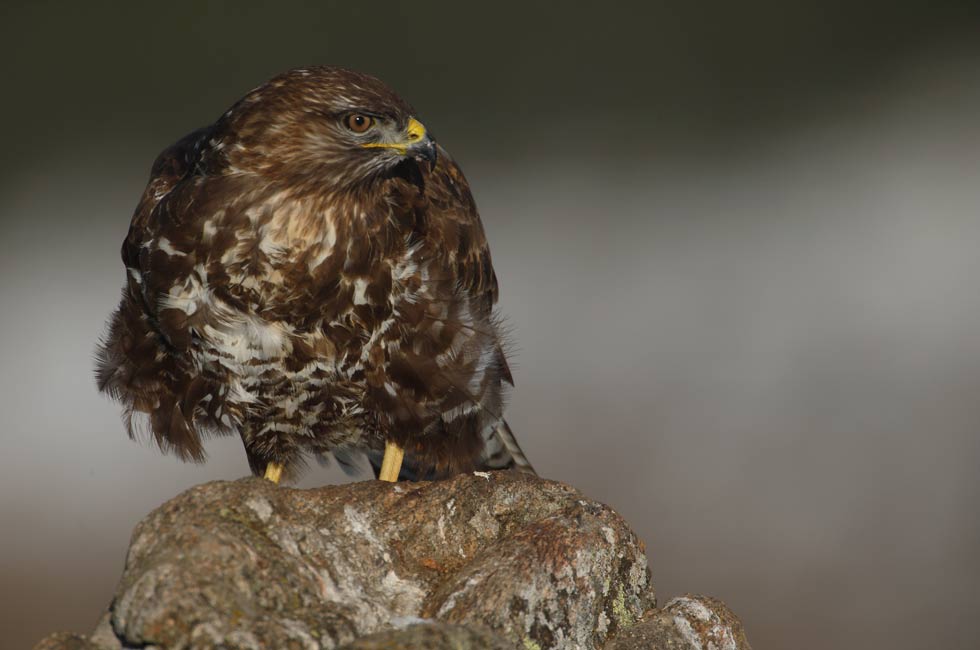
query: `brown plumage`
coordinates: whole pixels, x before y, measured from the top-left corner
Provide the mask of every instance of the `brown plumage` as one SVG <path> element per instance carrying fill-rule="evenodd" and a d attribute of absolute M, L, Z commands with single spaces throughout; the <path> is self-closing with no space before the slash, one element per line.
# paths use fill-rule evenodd
<path fill-rule="evenodd" d="M 214 123 L 185 137 L 159 155 L 121 250 L 128 280 L 98 355 L 98 387 L 123 403 L 131 437 L 137 433 L 141 413 L 158 445 L 186 460 L 204 460 L 204 435 L 240 433 L 253 472 L 261 473 L 269 462 L 284 465 L 288 474 L 302 465 L 304 455 L 335 453 L 341 460 L 364 451 L 376 465 L 386 439 L 407 449 L 405 475 L 443 475 L 472 468 L 530 467 L 502 418 L 504 388 L 512 382 L 493 309 L 498 289 L 487 242 L 467 181 L 451 157 L 428 137 L 409 105 L 374 77 L 330 66 L 286 72 L 249 93 Z"/>

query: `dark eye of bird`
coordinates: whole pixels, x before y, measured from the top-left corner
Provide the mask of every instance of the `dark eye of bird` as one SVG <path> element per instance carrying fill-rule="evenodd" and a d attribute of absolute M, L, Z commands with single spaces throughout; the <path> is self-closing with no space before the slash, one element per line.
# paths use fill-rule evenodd
<path fill-rule="evenodd" d="M 345 122 L 347 128 L 354 132 L 359 134 L 367 131 L 373 125 L 374 121 L 372 117 L 361 114 L 352 113 L 346 117 Z"/>

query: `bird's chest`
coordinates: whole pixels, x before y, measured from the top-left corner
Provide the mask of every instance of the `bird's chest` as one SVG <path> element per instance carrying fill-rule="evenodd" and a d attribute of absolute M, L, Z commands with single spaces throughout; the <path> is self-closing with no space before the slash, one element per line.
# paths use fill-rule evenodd
<path fill-rule="evenodd" d="M 325 324 L 346 324 L 351 327 L 369 330 L 392 315 L 397 305 L 413 297 L 421 287 L 418 280 L 430 263 L 430 257 L 413 232 L 370 220 L 365 213 L 341 214 L 328 210 L 314 221 L 282 214 L 257 231 L 255 264 L 240 270 L 238 286 L 251 292 L 250 302 L 266 319 L 286 321 L 301 330 L 315 329 Z"/>
<path fill-rule="evenodd" d="M 399 229 L 389 221 L 373 222 L 363 214 L 342 214 L 328 209 L 311 220 L 303 213 L 286 210 L 258 226 L 233 257 L 225 257 L 229 299 L 218 325 L 210 329 L 207 339 L 215 354 L 236 375 L 249 377 L 249 384 L 262 383 L 264 377 L 278 380 L 322 376 L 325 380 L 360 379 L 366 370 L 383 364 L 392 345 L 397 345 L 399 326 L 426 296 L 426 280 L 432 260 L 423 240 L 410 230 Z"/>

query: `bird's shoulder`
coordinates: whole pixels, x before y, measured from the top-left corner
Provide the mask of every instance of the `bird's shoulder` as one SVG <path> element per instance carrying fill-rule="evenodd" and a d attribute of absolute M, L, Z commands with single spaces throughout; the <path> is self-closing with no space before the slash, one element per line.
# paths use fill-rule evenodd
<path fill-rule="evenodd" d="M 175 205 L 186 201 L 190 192 L 180 190 L 194 184 L 193 179 L 206 177 L 208 165 L 213 165 L 212 149 L 215 125 L 211 124 L 193 131 L 166 148 L 159 154 L 153 163 L 147 184 L 134 212 L 126 239 L 123 244 L 122 255 L 127 267 L 135 269 L 139 267 L 139 254 L 146 244 L 160 236 L 172 221 L 181 221 L 181 210 Z"/>

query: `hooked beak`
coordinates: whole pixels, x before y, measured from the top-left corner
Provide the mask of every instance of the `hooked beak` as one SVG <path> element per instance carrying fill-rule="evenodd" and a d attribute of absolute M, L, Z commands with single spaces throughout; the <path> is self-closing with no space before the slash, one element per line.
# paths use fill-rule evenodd
<path fill-rule="evenodd" d="M 437 160 L 437 148 L 435 142 L 427 133 L 425 128 L 418 120 L 411 118 L 406 130 L 408 141 L 408 145 L 405 152 L 419 161 L 424 160 L 428 162 L 430 169 L 435 167 Z"/>
<path fill-rule="evenodd" d="M 435 167 L 437 159 L 437 148 L 435 142 L 428 134 L 424 126 L 414 118 L 410 118 L 405 131 L 404 140 L 399 142 L 388 142 L 366 143 L 360 146 L 368 148 L 385 148 L 392 149 L 403 155 L 413 158 L 419 161 L 423 160 L 429 163 L 430 170 Z"/>

